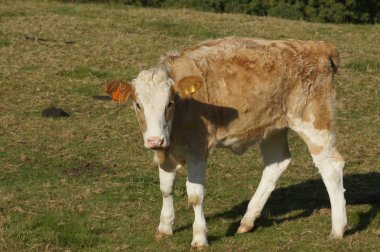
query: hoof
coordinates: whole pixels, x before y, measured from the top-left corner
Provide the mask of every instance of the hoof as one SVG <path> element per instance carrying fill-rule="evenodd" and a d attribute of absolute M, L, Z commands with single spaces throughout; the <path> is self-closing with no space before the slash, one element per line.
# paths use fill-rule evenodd
<path fill-rule="evenodd" d="M 329 236 L 330 239 L 340 240 L 342 239 L 347 228 L 347 225 L 346 225 L 341 228 L 336 229 L 334 230 L 333 228 Z"/>
<path fill-rule="evenodd" d="M 155 234 L 155 238 L 159 240 L 160 239 L 166 238 L 172 236 L 172 234 L 165 233 L 157 231 L 156 236 Z"/>
<path fill-rule="evenodd" d="M 329 236 L 330 239 L 339 240 L 341 240 L 343 237 L 343 233 L 331 232 Z"/>
<path fill-rule="evenodd" d="M 208 247 L 208 245 L 207 241 L 205 242 L 192 242 L 191 245 L 192 249 L 202 250 Z"/>
<path fill-rule="evenodd" d="M 253 226 L 250 226 L 245 224 L 241 224 L 238 229 L 236 233 L 239 234 L 247 233 L 248 232 L 252 230 L 253 228 Z"/>

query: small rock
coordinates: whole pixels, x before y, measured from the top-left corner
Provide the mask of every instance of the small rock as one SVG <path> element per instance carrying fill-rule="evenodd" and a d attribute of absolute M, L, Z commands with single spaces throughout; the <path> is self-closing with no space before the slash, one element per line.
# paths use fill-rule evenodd
<path fill-rule="evenodd" d="M 50 107 L 42 111 L 42 116 L 45 117 L 69 117 L 70 115 L 66 112 L 63 109 L 54 107 Z"/>

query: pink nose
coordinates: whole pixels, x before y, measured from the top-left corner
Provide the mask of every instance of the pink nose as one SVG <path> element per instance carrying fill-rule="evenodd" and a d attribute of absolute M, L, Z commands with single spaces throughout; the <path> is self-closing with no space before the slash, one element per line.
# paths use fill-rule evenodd
<path fill-rule="evenodd" d="M 164 138 L 158 137 L 151 137 L 147 139 L 147 147 L 150 148 L 159 148 L 163 147 L 164 143 Z"/>

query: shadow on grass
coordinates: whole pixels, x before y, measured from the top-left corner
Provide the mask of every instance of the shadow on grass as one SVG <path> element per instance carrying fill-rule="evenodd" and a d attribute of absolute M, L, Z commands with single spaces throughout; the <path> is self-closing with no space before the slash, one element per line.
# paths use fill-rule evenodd
<path fill-rule="evenodd" d="M 304 218 L 320 212 L 324 212 L 323 209 L 330 208 L 329 198 L 327 192 L 321 179 L 310 180 L 284 188 L 274 190 L 263 211 L 261 217 L 256 220 L 255 226 L 268 227 L 287 221 L 296 220 L 300 218 Z M 359 213 L 359 222 L 354 226 L 345 232 L 347 236 L 366 229 L 370 224 L 380 213 L 380 173 L 373 172 L 366 174 L 355 174 L 344 176 L 344 185 L 346 189 L 345 193 L 347 205 L 363 205 L 368 204 L 372 206 L 369 211 Z M 241 218 L 245 213 L 249 200 L 243 200 L 240 204 L 233 206 L 230 210 L 205 217 L 209 221 L 220 218 L 235 220 Z M 224 236 L 233 236 L 240 224 L 240 220 L 232 222 Z M 293 211 L 301 211 L 301 213 L 293 216 L 283 218 L 279 217 Z M 176 232 L 191 228 L 192 223 L 178 228 L 177 227 Z M 213 236 L 208 239 L 212 242 L 221 239 L 222 237 Z M 330 219 L 331 213 L 326 214 Z"/>

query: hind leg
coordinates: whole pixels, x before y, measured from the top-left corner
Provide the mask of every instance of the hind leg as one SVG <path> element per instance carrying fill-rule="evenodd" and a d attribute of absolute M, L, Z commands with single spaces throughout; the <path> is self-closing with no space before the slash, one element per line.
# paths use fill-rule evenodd
<path fill-rule="evenodd" d="M 258 187 L 254 195 L 250 201 L 246 212 L 236 233 L 244 233 L 249 231 L 253 228 L 255 219 L 259 216 L 271 193 L 274 189 L 277 181 L 289 165 L 291 160 L 287 139 L 287 130 L 282 130 L 271 135 L 264 139 L 260 145 L 260 148 L 262 153 L 265 166 L 262 177 Z"/>
<path fill-rule="evenodd" d="M 314 163 L 320 173 L 327 190 L 329 196 L 331 207 L 332 217 L 332 230 L 330 236 L 332 238 L 342 238 L 347 221 L 345 205 L 346 203 L 344 196 L 343 179 L 344 160 L 343 159 L 337 150 L 335 144 L 335 134 L 332 129 L 327 128 L 323 129 L 317 129 L 312 121 L 306 122 L 300 120 L 295 120 L 291 128 L 299 134 L 306 143 L 311 154 Z"/>

